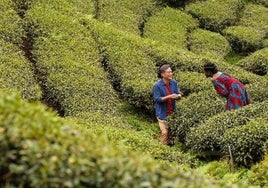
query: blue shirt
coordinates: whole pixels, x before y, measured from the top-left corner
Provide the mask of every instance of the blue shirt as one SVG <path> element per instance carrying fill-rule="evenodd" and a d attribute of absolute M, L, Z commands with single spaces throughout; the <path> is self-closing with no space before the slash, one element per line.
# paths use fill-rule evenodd
<path fill-rule="evenodd" d="M 155 84 L 153 87 L 153 95 L 155 106 L 155 111 L 156 117 L 157 117 L 162 120 L 166 120 L 167 118 L 167 102 L 163 102 L 162 99 L 163 96 L 164 98 L 167 94 L 166 93 L 166 87 L 164 82 L 162 79 L 155 83 Z M 179 94 L 179 89 L 178 85 L 176 81 L 172 79 L 171 81 L 170 79 L 170 85 L 171 93 L 174 94 Z M 172 99 L 172 104 L 174 111 L 176 108 L 176 106 L 175 99 Z"/>

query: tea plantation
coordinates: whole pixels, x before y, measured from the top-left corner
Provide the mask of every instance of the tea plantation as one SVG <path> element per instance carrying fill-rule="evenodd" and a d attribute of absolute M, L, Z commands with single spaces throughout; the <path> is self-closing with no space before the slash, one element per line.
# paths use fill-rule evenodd
<path fill-rule="evenodd" d="M 227 188 L 268 187 L 268 18 L 268 0 L 207 0 L 203 1 L 193 0 L 186 1 L 172 0 L 93 0 L 89 1 L 71 0 L 0 0 L 0 181 L 0 187 L 10 188 L 17 187 L 62 187 L 145 188 L 212 187 Z M 174 137 L 175 145 L 171 147 L 162 145 L 158 137 L 159 127 L 154 115 L 152 87 L 157 80 L 157 68 L 164 63 L 171 65 L 182 94 L 182 99 L 176 102 L 178 109 L 168 119 Z M 235 111 L 224 111 L 225 101 L 216 94 L 211 82 L 203 73 L 202 66 L 207 60 L 217 64 L 220 71 L 229 73 L 246 85 L 252 104 Z"/>

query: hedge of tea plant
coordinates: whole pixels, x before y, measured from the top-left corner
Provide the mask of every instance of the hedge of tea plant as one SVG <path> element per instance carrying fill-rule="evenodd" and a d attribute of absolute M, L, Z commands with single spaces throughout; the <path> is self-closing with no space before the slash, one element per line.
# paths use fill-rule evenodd
<path fill-rule="evenodd" d="M 203 67 L 204 63 L 209 61 L 215 63 L 220 71 L 225 72 L 235 77 L 245 84 L 259 82 L 260 80 L 259 76 L 244 70 L 242 68 L 235 65 L 232 65 L 222 60 L 217 59 L 209 57 L 205 57 L 186 50 L 176 48 L 176 47 L 172 46 L 159 42 L 153 42 L 149 40 L 144 40 L 143 42 L 144 46 L 140 48 L 146 47 L 144 50 L 154 61 L 157 66 L 161 65 L 166 63 L 172 65 L 173 69 L 176 70 L 190 72 L 195 72 L 202 73 L 204 72 Z"/>
<path fill-rule="evenodd" d="M 191 129 L 191 133 L 187 134 L 185 146 L 193 152 L 198 156 L 203 157 L 210 157 L 212 154 L 218 157 L 222 157 L 224 153 L 221 153 L 223 146 L 222 144 L 223 136 L 228 129 L 239 126 L 246 126 L 247 123 L 257 118 L 264 118 L 264 120 L 267 115 L 268 107 L 268 100 L 254 104 L 249 105 L 235 111 L 228 111 L 220 113 L 212 117 L 205 121 L 200 125 Z"/>
<path fill-rule="evenodd" d="M 4 187 L 107 187 L 168 187 L 198 187 L 203 186 L 212 187 L 235 187 L 223 182 L 216 182 L 205 178 L 196 172 L 188 172 L 181 169 L 159 164 L 147 155 L 127 150 L 114 143 L 110 142 L 104 135 L 99 135 L 95 134 L 81 126 L 76 125 L 74 122 L 59 118 L 56 114 L 40 104 L 32 104 L 24 102 L 20 98 L 9 93 L 5 93 L 1 92 L 0 99 L 0 147 L 1 151 L 0 162 L 0 174 L 1 180 L 0 185 Z"/>
<path fill-rule="evenodd" d="M 192 31 L 190 35 L 188 40 L 190 50 L 197 54 L 210 56 L 211 58 L 218 59 L 222 59 L 230 52 L 231 48 L 229 43 L 221 34 L 201 29 L 197 29 L 193 31 Z"/>
<path fill-rule="evenodd" d="M 248 183 L 255 186 L 266 187 L 268 186 L 268 180 L 267 182 L 268 173 L 267 168 L 268 170 L 268 156 L 266 153 L 266 155 L 262 161 L 256 164 L 251 167 L 249 172 L 247 174 L 247 179 Z"/>
<path fill-rule="evenodd" d="M 233 49 L 238 52 L 244 52 L 246 53 L 253 52 L 264 47 L 267 47 L 267 44 L 265 44 L 265 39 L 267 35 L 267 16 L 268 12 L 267 8 L 264 7 L 259 5 L 255 5 L 250 3 L 246 5 L 244 12 L 240 20 L 237 24 L 237 26 L 234 26 L 226 28 L 223 32 L 225 36 L 231 44 Z"/>
<path fill-rule="evenodd" d="M 255 32 L 259 32 L 263 34 L 263 38 L 267 38 L 267 27 L 268 23 L 267 18 L 268 11 L 266 7 L 260 5 L 252 4 L 254 3 L 250 3 L 246 5 L 245 8 L 244 12 L 238 24 L 244 26 L 248 27 L 253 28 L 257 31 Z"/>
<path fill-rule="evenodd" d="M 185 97 L 193 93 L 196 93 L 202 91 L 209 90 L 213 87 L 212 84 L 211 80 L 205 77 L 205 75 L 197 72 L 178 71 L 175 71 L 173 76 L 175 80 L 177 80 L 179 86 L 180 92 L 181 92 L 183 97 Z"/>
<path fill-rule="evenodd" d="M 94 15 L 96 18 L 96 16 L 98 13 L 98 9 L 97 4 L 98 6 L 98 0 L 92 1 L 73 0 L 67 0 L 71 5 L 72 6 L 74 7 L 75 11 L 75 12 L 79 12 L 83 14 Z"/>
<path fill-rule="evenodd" d="M 36 5 L 32 5 L 32 7 L 27 13 L 25 23 L 29 33 L 33 36 L 33 48 L 32 52 L 35 60 L 40 82 L 46 93 L 45 99 L 49 104 L 57 107 L 59 111 L 65 115 L 77 116 L 81 112 L 89 111 L 94 112 L 99 111 L 105 114 L 112 114 L 116 111 L 117 95 L 109 82 L 108 77 L 101 64 L 101 58 L 99 55 L 98 47 L 88 31 L 71 17 L 61 13 L 64 10 L 53 10 L 58 7 L 52 4 L 50 10 L 48 3 L 43 3 L 47 6 Z"/>
<path fill-rule="evenodd" d="M 151 15 L 153 16 L 149 17 L 146 23 L 144 31 L 144 36 L 145 38 L 149 38 L 157 41 L 158 40 L 178 48 L 188 49 L 187 38 L 188 32 L 198 27 L 198 22 L 193 18 L 189 15 L 178 9 L 170 8 L 171 7 L 166 7 Z"/>
<path fill-rule="evenodd" d="M 265 77 L 260 77 L 260 79 L 259 79 L 254 82 L 247 85 L 246 87 L 250 98 L 253 103 L 256 102 L 261 102 L 267 100 L 268 100 L 267 89 L 268 85 L 268 81 L 267 77 L 263 76 Z"/>
<path fill-rule="evenodd" d="M 1 89 L 5 89 L 13 91 L 19 92 L 23 98 L 32 101 L 39 100 L 41 96 L 41 91 L 35 79 L 34 74 L 29 62 L 24 56 L 24 54 L 17 45 L 13 44 L 14 43 L 7 42 L 0 38 L 0 63 L 1 61 L 0 68 L 0 84 Z"/>
<path fill-rule="evenodd" d="M 79 120 L 79 124 L 82 126 L 85 126 L 89 128 L 91 132 L 93 132 L 96 134 L 105 134 L 112 143 L 115 140 L 119 142 L 121 147 L 130 149 L 133 151 L 141 152 L 141 153 L 150 155 L 153 158 L 160 161 L 165 161 L 174 162 L 183 166 L 196 167 L 199 163 L 197 159 L 192 155 L 179 151 L 176 147 L 171 147 L 161 144 L 160 139 L 155 137 L 155 136 L 148 133 L 142 131 L 138 131 L 129 126 L 127 122 L 119 122 L 115 123 L 115 121 L 108 126 L 103 123 L 92 126 L 93 119 L 89 118 L 86 123 L 84 119 Z M 155 126 L 158 127 L 158 123 L 151 126 Z"/>
<path fill-rule="evenodd" d="M 21 19 L 15 9 L 15 5 L 12 1 L 6 0 L 2 0 L 0 3 L 0 26 L 1 24 L 0 31 L 0 39 L 4 39 L 5 41 L 13 43 L 19 46 L 23 45 L 22 44 L 22 38 L 23 38 L 25 34 L 21 24 Z"/>
<path fill-rule="evenodd" d="M 253 52 L 259 49 L 263 46 L 263 34 L 259 32 L 255 29 L 251 27 L 241 26 L 232 26 L 227 28 L 222 32 L 227 39 L 231 45 L 233 50 L 240 53 L 244 53 L 249 54 L 247 53 Z"/>
<path fill-rule="evenodd" d="M 121 96 L 129 103 L 139 108 L 143 108 L 151 110 L 153 106 L 152 99 L 152 88 L 153 84 L 157 81 L 157 75 L 155 71 L 155 65 L 152 58 L 145 53 L 144 48 L 141 38 L 116 29 L 106 24 L 97 21 L 92 19 L 85 20 L 88 29 L 92 34 L 98 43 L 100 48 L 101 54 L 105 59 L 104 65 L 109 73 L 110 74 L 110 78 L 116 90 L 120 92 Z"/>
<path fill-rule="evenodd" d="M 204 121 L 217 114 L 224 111 L 224 102 L 217 95 L 212 89 L 200 92 L 194 93 L 186 97 L 181 99 L 177 104 L 177 109 L 172 115 L 168 117 L 168 125 L 171 129 L 173 133 L 175 139 L 180 142 L 185 143 L 185 138 L 190 132 L 190 127 L 196 127 Z"/>
<path fill-rule="evenodd" d="M 208 0 L 206 1 L 197 1 L 193 3 L 191 3 L 185 7 L 185 10 L 199 20 L 200 26 L 201 28 L 209 30 L 216 32 L 220 32 L 221 31 L 225 28 L 231 25 L 233 25 L 238 21 L 238 17 L 244 7 L 244 3 L 242 1 L 232 0 L 218 0 L 216 1 L 212 0 Z"/>
<path fill-rule="evenodd" d="M 238 65 L 244 69 L 254 73 L 261 76 L 266 75 L 268 70 L 268 48 L 263 48 L 263 49 L 256 51 L 248 56 L 242 59 L 238 62 Z"/>
<path fill-rule="evenodd" d="M 151 15 L 154 10 L 158 8 L 158 2 L 154 0 L 139 0 L 141 1 L 131 0 L 112 1 L 108 0 L 97 0 L 97 7 L 98 11 L 96 17 L 99 21 L 111 24 L 114 27 L 118 29 L 138 35 L 142 35 L 144 25 L 148 16 Z"/>
<path fill-rule="evenodd" d="M 222 149 L 224 154 L 228 155 L 229 151 L 229 147 L 231 150 L 234 164 L 238 166 L 242 166 L 249 167 L 257 162 L 261 161 L 264 157 L 266 148 L 264 148 L 264 144 L 268 141 L 268 122 L 267 118 L 260 118 L 262 119 L 256 119 L 248 123 L 244 126 L 240 126 L 229 129 L 224 133 L 222 141 L 220 144 L 223 146 Z M 267 113 L 266 116 L 267 117 Z"/>

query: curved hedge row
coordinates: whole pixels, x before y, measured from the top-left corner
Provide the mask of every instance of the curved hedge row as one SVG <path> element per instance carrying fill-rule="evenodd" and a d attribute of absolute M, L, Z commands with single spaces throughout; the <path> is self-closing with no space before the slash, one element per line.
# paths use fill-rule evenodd
<path fill-rule="evenodd" d="M 222 148 L 224 154 L 228 155 L 230 146 L 234 163 L 239 166 L 244 166 L 249 167 L 253 164 L 260 161 L 264 158 L 265 150 L 268 149 L 263 147 L 265 143 L 268 139 L 268 120 L 263 118 L 261 119 L 256 119 L 241 127 L 234 127 L 233 129 L 229 129 L 224 133 L 222 142 L 220 143 L 223 147 Z M 267 113 L 265 117 L 267 117 Z"/>
<path fill-rule="evenodd" d="M 91 117 L 86 123 L 85 120 L 80 120 L 79 123 L 82 126 L 88 126 L 91 131 L 97 134 L 105 134 L 110 140 L 112 143 L 115 140 L 119 142 L 122 149 L 126 148 L 146 154 L 150 155 L 150 156 L 159 161 L 165 161 L 174 162 L 179 165 L 190 167 L 196 167 L 200 162 L 192 155 L 181 152 L 179 152 L 177 148 L 172 147 L 168 147 L 162 144 L 160 144 L 160 140 L 155 138 L 153 135 L 136 130 L 132 128 L 128 128 L 126 124 L 130 124 L 125 122 L 124 123 L 120 122 L 115 123 L 115 121 L 111 124 L 116 126 L 110 126 L 98 124 L 96 126 L 92 126 L 92 123 L 87 123 L 92 121 Z M 156 124 L 151 126 L 159 127 Z"/>
<path fill-rule="evenodd" d="M 71 17 L 66 15 L 72 8 L 69 9 L 66 3 L 63 10 L 58 6 L 59 2 L 55 1 L 53 4 L 49 4 L 45 1 L 43 5 L 40 1 L 37 5 L 33 3 L 27 13 L 25 21 L 25 26 L 31 36 L 34 36 L 33 41 L 33 48 L 32 52 L 38 72 L 38 76 L 46 97 L 44 100 L 60 109 L 62 115 L 78 116 L 84 112 L 100 112 L 104 114 L 113 114 L 117 111 L 118 98 L 107 77 L 108 76 L 101 65 L 101 58 L 99 55 L 98 47 L 88 31 Z"/>
<path fill-rule="evenodd" d="M 197 126 L 204 121 L 217 114 L 224 110 L 224 103 L 217 95 L 214 90 L 208 90 L 202 92 L 194 93 L 185 98 L 183 98 L 178 102 L 177 106 L 177 110 L 168 118 L 169 126 L 173 133 L 174 138 L 180 142 L 185 143 L 185 138 L 190 132 L 190 128 Z"/>
<path fill-rule="evenodd" d="M 266 48 L 256 51 L 248 56 L 244 58 L 238 62 L 238 65 L 246 70 L 254 73 L 261 76 L 266 75 L 268 70 L 268 48 Z"/>
<path fill-rule="evenodd" d="M 222 32 L 227 39 L 231 45 L 233 50 L 240 53 L 242 52 L 247 53 L 253 52 L 263 47 L 263 33 L 258 32 L 255 28 L 248 27 L 244 26 L 232 26 L 227 28 Z"/>
<path fill-rule="evenodd" d="M 83 21 L 85 21 L 88 29 L 92 34 L 98 43 L 103 56 L 106 60 L 104 65 L 110 74 L 110 78 L 117 91 L 119 91 L 125 100 L 136 107 L 145 109 L 152 110 L 153 104 L 151 93 L 152 88 L 153 84 L 157 81 L 157 75 L 154 69 L 155 65 L 153 61 L 144 51 L 145 46 L 141 47 L 143 44 L 141 38 L 134 35 L 130 35 L 125 32 L 116 29 L 106 24 L 97 21 L 92 19 L 88 19 Z"/>
<path fill-rule="evenodd" d="M 32 104 L 26 103 L 16 96 L 4 93 L 0 94 L 0 147 L 1 151 L 0 162 L 0 168 L 1 186 L 28 187 L 131 187 L 170 187 L 198 187 L 203 186 L 212 187 L 233 187 L 222 182 L 215 182 L 208 180 L 196 173 L 187 173 L 180 169 L 176 169 L 157 163 L 149 157 L 123 149 L 107 140 L 104 136 L 94 134 L 74 124 L 60 118 L 40 104 Z"/>
<path fill-rule="evenodd" d="M 253 52 L 264 47 L 267 47 L 265 43 L 264 39 L 267 38 L 267 27 L 268 23 L 267 19 L 268 9 L 262 6 L 250 3 L 245 6 L 245 11 L 244 9 L 243 14 L 237 26 L 234 26 L 230 27 L 223 31 L 224 34 L 230 43 L 231 43 L 232 47 L 235 51 L 242 52 L 247 52 L 245 53 Z"/>
<path fill-rule="evenodd" d="M 183 97 L 185 97 L 193 93 L 209 90 L 213 87 L 211 82 L 210 79 L 207 79 L 204 74 L 199 73 L 195 72 L 179 71 L 174 71 L 174 79 L 177 80 L 179 87 Z"/>
<path fill-rule="evenodd" d="M 30 63 L 26 60 L 22 51 L 14 44 L 7 42 L 0 38 L 0 63 L 1 61 L 0 70 L 1 74 L 0 79 L 0 83 L 1 89 L 6 89 L 19 92 L 23 98 L 32 101 L 38 101 L 41 97 L 41 92 L 40 88 L 35 80 L 33 71 L 30 66 Z"/>
<path fill-rule="evenodd" d="M 120 30 L 121 30 L 134 34 L 142 35 L 143 28 L 147 18 L 154 10 L 158 8 L 158 2 L 154 0 L 142 0 L 138 1 L 134 0 L 122 0 L 118 1 L 102 0 L 97 0 L 98 7 L 98 12 L 96 16 L 97 19 L 101 22 L 109 23 L 110 24 L 114 27 Z"/>
<path fill-rule="evenodd" d="M 267 8 L 260 5 L 252 4 L 254 3 L 250 3 L 245 6 L 244 12 L 238 24 L 244 26 L 248 27 L 253 28 L 263 34 L 263 38 L 267 38 L 267 28 L 268 22 L 267 18 L 268 10 Z"/>
<path fill-rule="evenodd" d="M 223 60 L 224 57 L 230 52 L 231 48 L 230 44 L 229 43 L 221 34 L 209 31 L 207 30 L 197 29 L 193 31 L 192 31 L 189 37 L 188 41 L 189 45 L 189 49 L 195 53 L 201 55 L 205 55 L 215 59 L 219 59 Z"/>
<path fill-rule="evenodd" d="M 172 46 L 176 46 L 178 48 L 188 49 L 187 38 L 188 32 L 198 27 L 198 22 L 189 15 L 180 10 L 168 7 L 166 7 L 155 13 L 150 17 L 148 19 L 145 26 L 144 33 L 144 37 L 163 42 Z"/>
<path fill-rule="evenodd" d="M 21 23 L 21 19 L 14 8 L 15 8 L 15 4 L 11 1 L 7 0 L 2 0 L 0 3 L 0 26 L 1 24 L 0 31 L 0 39 L 4 39 L 5 41 L 13 43 L 19 46 L 21 46 L 23 42 L 21 38 L 25 36 L 25 33 L 22 27 Z"/>
<path fill-rule="evenodd" d="M 190 4 L 186 6 L 186 11 L 193 15 L 193 17 L 195 17 L 199 20 L 201 28 L 217 32 L 219 32 L 225 28 L 231 25 L 233 25 L 238 21 L 238 17 L 241 11 L 244 7 L 244 5 L 242 1 L 232 0 L 220 0 L 216 1 L 212 0 L 208 0 L 206 1 L 198 1 Z"/>
<path fill-rule="evenodd" d="M 266 101 L 252 105 L 249 105 L 235 111 L 229 111 L 218 114 L 210 118 L 197 127 L 192 128 L 190 133 L 186 137 L 186 144 L 185 142 L 186 147 L 198 155 L 204 157 L 208 157 L 212 154 L 216 154 L 219 156 L 223 156 L 222 151 L 224 144 L 224 140 L 223 136 L 227 130 L 238 126 L 242 126 L 253 120 L 258 118 L 267 116 L 268 108 L 268 99 Z"/>

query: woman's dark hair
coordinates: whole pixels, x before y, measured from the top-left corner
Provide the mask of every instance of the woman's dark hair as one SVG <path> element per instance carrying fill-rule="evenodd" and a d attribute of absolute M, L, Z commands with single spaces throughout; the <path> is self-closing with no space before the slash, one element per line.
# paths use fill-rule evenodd
<path fill-rule="evenodd" d="M 170 69 L 170 65 L 166 64 L 165 64 L 161 66 L 158 71 L 158 78 L 162 78 L 161 73 L 164 73 L 169 67 Z"/>
<path fill-rule="evenodd" d="M 208 62 L 204 64 L 204 71 L 208 71 L 213 73 L 214 74 L 218 72 L 217 66 L 214 64 L 210 62 Z"/>

